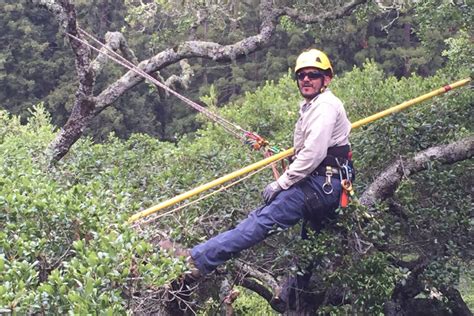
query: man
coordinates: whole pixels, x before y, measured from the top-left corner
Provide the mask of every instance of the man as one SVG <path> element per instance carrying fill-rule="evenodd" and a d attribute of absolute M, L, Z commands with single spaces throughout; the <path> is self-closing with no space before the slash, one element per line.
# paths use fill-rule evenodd
<path fill-rule="evenodd" d="M 306 220 L 318 231 L 326 218 L 334 217 L 334 210 L 338 207 L 341 191 L 339 167 L 349 159 L 349 143 L 348 138 L 351 126 L 342 103 L 328 88 L 333 76 L 333 69 L 327 56 L 319 50 L 312 49 L 302 53 L 297 59 L 295 70 L 297 85 L 304 100 L 300 105 L 299 118 L 294 129 L 294 144 L 295 154 L 292 163 L 279 179 L 267 185 L 263 192 L 265 205 L 251 212 L 249 216 L 234 228 L 218 235 L 181 254 L 190 254 L 190 261 L 194 267 L 192 275 L 197 277 L 209 273 L 237 253 L 254 245 L 266 238 L 275 227 L 289 228 L 302 219 Z M 167 250 L 173 247 L 168 242 L 160 245 Z"/>

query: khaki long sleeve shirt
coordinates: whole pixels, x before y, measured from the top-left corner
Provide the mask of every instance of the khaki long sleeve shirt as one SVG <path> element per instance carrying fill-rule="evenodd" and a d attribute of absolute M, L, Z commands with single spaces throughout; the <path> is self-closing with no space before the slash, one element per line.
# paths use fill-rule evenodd
<path fill-rule="evenodd" d="M 340 99 L 335 96 L 328 88 L 308 103 L 302 102 L 300 105 L 299 118 L 295 125 L 294 136 L 294 141 L 295 159 L 289 167 L 276 182 L 285 190 L 313 172 L 325 158 L 329 147 L 346 145 L 349 144 L 348 138 L 351 128 L 351 124 L 347 117 L 346 112 Z"/>

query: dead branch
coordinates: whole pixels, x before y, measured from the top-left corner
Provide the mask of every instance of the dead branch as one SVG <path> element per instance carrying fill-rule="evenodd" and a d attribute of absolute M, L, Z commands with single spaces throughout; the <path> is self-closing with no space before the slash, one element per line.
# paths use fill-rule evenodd
<path fill-rule="evenodd" d="M 400 158 L 384 170 L 369 186 L 364 192 L 360 199 L 360 203 L 370 208 L 374 206 L 377 202 L 382 201 L 392 196 L 400 183 L 404 175 L 409 176 L 426 169 L 429 162 L 435 161 L 442 164 L 451 164 L 460 161 L 472 158 L 474 153 L 474 136 L 470 136 L 455 142 L 443 145 L 432 147 L 414 155 L 413 157 Z"/>
<path fill-rule="evenodd" d="M 133 51 L 129 47 L 125 38 L 122 33 L 118 32 L 107 32 L 105 36 L 105 40 L 104 47 L 100 48 L 100 52 L 92 64 L 92 66 L 96 74 L 100 72 L 108 61 L 107 54 L 110 50 L 115 52 L 119 50 L 124 58 L 128 60 L 134 64 L 136 64 L 138 61 Z"/>
<path fill-rule="evenodd" d="M 166 86 L 171 87 L 175 87 L 178 85 L 182 87 L 184 89 L 188 89 L 193 75 L 194 75 L 194 73 L 191 67 L 186 59 L 182 59 L 179 63 L 181 67 L 182 71 L 180 76 L 175 75 L 171 75 L 165 82 Z M 167 96 L 169 96 L 169 92 L 167 90 L 166 92 Z"/>
<path fill-rule="evenodd" d="M 396 189 L 405 175 L 408 176 L 427 169 L 427 163 L 434 161 L 444 164 L 451 164 L 472 158 L 474 151 L 474 137 L 471 136 L 452 143 L 429 148 L 416 154 L 410 158 L 400 159 L 385 169 L 380 175 L 361 196 L 360 203 L 368 207 L 372 207 L 376 202 L 380 202 L 392 197 Z M 394 311 L 409 307 L 420 308 L 430 301 L 420 301 L 412 299 L 424 289 L 418 278 L 432 259 L 427 257 L 421 257 L 412 262 L 393 261 L 392 264 L 410 269 L 411 273 L 407 281 L 404 285 L 398 284 L 390 301 L 386 303 L 385 308 L 386 315 L 394 315 Z M 253 291 L 266 299 L 273 308 L 280 312 L 284 312 L 287 307 L 278 300 L 278 295 L 280 287 L 274 283 L 275 281 L 274 277 L 264 272 L 256 271 L 248 265 L 243 265 L 238 268 L 248 272 L 248 277 L 242 278 L 239 284 Z M 457 298 L 456 293 L 451 291 L 453 302 L 460 311 L 464 311 L 464 305 Z"/>
<path fill-rule="evenodd" d="M 229 45 L 222 45 L 218 43 L 205 41 L 188 41 L 162 51 L 150 58 L 138 63 L 137 67 L 151 75 L 168 66 L 186 58 L 197 57 L 223 62 L 229 62 L 261 49 L 271 41 L 271 37 L 275 32 L 281 16 L 286 15 L 310 23 L 319 23 L 340 18 L 351 13 L 356 7 L 369 1 L 365 0 L 354 0 L 329 12 L 319 13 L 312 18 L 297 11 L 287 8 L 282 9 L 275 6 L 274 0 L 261 0 L 260 5 L 260 15 L 261 19 L 260 32 Z M 58 161 L 68 152 L 71 147 L 82 135 L 85 129 L 89 126 L 92 119 L 126 92 L 142 81 L 142 77 L 132 71 L 129 71 L 96 96 L 92 95 L 96 75 L 95 71 L 100 64 L 101 56 L 93 63 L 94 67 L 90 67 L 90 50 L 78 40 L 70 37 L 69 41 L 76 56 L 76 65 L 80 83 L 71 115 L 67 122 L 50 145 L 48 150 L 52 161 Z M 34 3 L 47 9 L 54 15 L 65 32 L 81 38 L 77 28 L 75 10 L 73 5 L 67 0 L 30 0 Z M 203 16 L 201 20 L 206 20 Z"/>

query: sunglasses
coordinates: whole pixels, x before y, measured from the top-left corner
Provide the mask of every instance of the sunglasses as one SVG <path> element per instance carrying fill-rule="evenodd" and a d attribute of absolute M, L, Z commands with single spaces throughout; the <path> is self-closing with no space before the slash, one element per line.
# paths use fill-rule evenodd
<path fill-rule="evenodd" d="M 296 74 L 296 78 L 299 80 L 304 80 L 304 79 L 307 75 L 308 79 L 313 80 L 324 77 L 324 75 L 320 72 L 316 71 L 312 71 L 308 72 L 301 71 Z"/>

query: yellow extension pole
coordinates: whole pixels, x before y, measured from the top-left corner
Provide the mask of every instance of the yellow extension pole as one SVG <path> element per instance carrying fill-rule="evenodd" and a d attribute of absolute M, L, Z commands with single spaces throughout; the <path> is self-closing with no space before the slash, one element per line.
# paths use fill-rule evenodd
<path fill-rule="evenodd" d="M 447 92 L 451 90 L 465 85 L 471 81 L 471 77 L 464 79 L 438 89 L 432 91 L 428 93 L 410 100 L 404 102 L 398 105 L 365 118 L 351 124 L 352 128 L 357 128 L 361 126 L 381 118 L 388 115 L 402 110 L 413 105 Z"/>
<path fill-rule="evenodd" d="M 187 199 L 193 196 L 220 185 L 226 182 L 260 168 L 280 159 L 290 156 L 294 154 L 294 148 L 289 149 L 252 164 L 221 177 L 210 182 L 197 187 L 191 190 L 176 196 L 168 200 L 162 202 L 154 206 L 135 214 L 128 219 L 128 223 L 132 223 L 142 218 Z M 402 110 L 413 105 L 467 84 L 471 81 L 470 77 L 438 89 L 418 97 L 404 102 L 398 105 L 365 118 L 352 123 L 351 126 L 354 129 L 379 119 L 388 115 Z"/>

